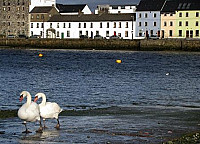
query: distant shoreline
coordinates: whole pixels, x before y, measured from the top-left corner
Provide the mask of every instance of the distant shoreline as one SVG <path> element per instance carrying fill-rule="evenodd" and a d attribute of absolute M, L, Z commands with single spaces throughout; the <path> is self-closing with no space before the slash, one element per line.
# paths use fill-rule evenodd
<path fill-rule="evenodd" d="M 12 39 L 2 38 L 1 40 L 0 38 L 0 49 L 1 47 L 12 48 L 17 48 L 36 49 L 34 48 L 41 49 L 67 49 L 88 50 L 121 50 L 142 51 L 194 51 L 199 52 L 200 50 L 200 40 L 196 39 L 191 40 L 183 39 L 159 39 L 155 40 L 151 39 L 147 40 L 148 39 L 136 40 L 105 40 L 83 39 L 18 39 L 16 38 Z"/>

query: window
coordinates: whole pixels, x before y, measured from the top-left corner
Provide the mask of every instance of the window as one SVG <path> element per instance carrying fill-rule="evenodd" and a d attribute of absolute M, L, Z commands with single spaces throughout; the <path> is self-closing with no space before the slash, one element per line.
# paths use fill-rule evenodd
<path fill-rule="evenodd" d="M 36 18 L 39 19 L 39 15 L 37 15 Z"/>
<path fill-rule="evenodd" d="M 164 15 L 165 16 L 167 16 L 166 12 Z"/>
<path fill-rule="evenodd" d="M 81 28 L 81 23 L 79 23 L 79 28 Z"/>
<path fill-rule="evenodd" d="M 138 26 L 141 27 L 141 22 L 140 23 L 139 21 Z"/>
<path fill-rule="evenodd" d="M 146 14 L 145 12 L 145 18 L 149 17 L 148 16 L 147 12 Z"/>
<path fill-rule="evenodd" d="M 59 31 L 57 31 L 57 37 L 59 37 Z"/>
<path fill-rule="evenodd" d="M 93 28 L 93 23 L 91 23 L 90 28 Z"/>
<path fill-rule="evenodd" d="M 147 26 L 147 22 L 145 22 L 145 26 Z"/>
<path fill-rule="evenodd" d="M 63 23 L 63 28 L 66 28 L 66 23 Z"/>
<path fill-rule="evenodd" d="M 155 14 L 154 12 L 153 17 L 156 18 L 157 14 L 156 16 L 156 12 Z"/>
<path fill-rule="evenodd" d="M 40 31 L 40 35 L 41 37 L 43 32 L 41 31 Z"/>
<path fill-rule="evenodd" d="M 22 26 L 26 25 L 24 24 L 26 23 L 22 22 Z"/>
<path fill-rule="evenodd" d="M 102 28 L 102 21 L 100 24 L 100 28 Z"/>
<path fill-rule="evenodd" d="M 84 23 L 84 28 L 86 28 L 86 23 Z"/>
<path fill-rule="evenodd" d="M 59 28 L 59 23 L 57 23 L 57 28 Z"/>
<path fill-rule="evenodd" d="M 187 11 L 186 13 L 186 17 L 189 17 L 189 13 Z"/>
<path fill-rule="evenodd" d="M 125 31 L 125 37 L 128 37 L 128 31 Z"/>
<path fill-rule="evenodd" d="M 199 12 L 196 12 L 196 17 L 199 17 Z"/>
<path fill-rule="evenodd" d="M 169 30 L 169 36 L 172 37 L 173 35 L 173 31 L 171 30 Z"/>
<path fill-rule="evenodd" d="M 41 28 L 44 28 L 44 23 L 41 23 Z"/>
<path fill-rule="evenodd" d="M 106 31 L 106 37 L 109 37 L 109 31 Z"/>
<path fill-rule="evenodd" d="M 121 22 L 119 22 L 119 28 L 121 28 Z"/>
<path fill-rule="evenodd" d="M 50 28 L 52 28 L 52 23 L 50 23 Z"/>
<path fill-rule="evenodd" d="M 179 21 L 179 26 L 182 26 L 182 21 Z"/>
<path fill-rule="evenodd" d="M 33 28 L 33 23 L 31 23 L 31 28 Z"/>
<path fill-rule="evenodd" d="M 33 36 L 33 31 L 31 31 L 31 36 Z"/>
<path fill-rule="evenodd" d="M 199 22 L 197 20 L 195 26 L 199 26 Z"/>
<path fill-rule="evenodd" d="M 182 34 L 182 30 L 179 30 L 179 35 L 181 38 Z"/>
<path fill-rule="evenodd" d="M 173 16 L 172 12 L 170 15 L 171 16 Z"/>
<path fill-rule="evenodd" d="M 99 31 L 96 31 L 96 35 L 99 35 Z"/>
<path fill-rule="evenodd" d="M 31 19 L 35 18 L 33 17 L 35 16 L 31 15 Z"/>
<path fill-rule="evenodd" d="M 179 13 L 179 17 L 182 17 L 182 13 Z"/>
<path fill-rule="evenodd" d="M 39 28 L 39 23 L 37 23 L 37 27 L 35 28 Z"/>
<path fill-rule="evenodd" d="M 167 22 L 165 20 L 164 25 L 165 26 L 167 26 Z"/>
<path fill-rule="evenodd" d="M 140 12 L 138 17 L 141 18 L 142 16 Z"/>
<path fill-rule="evenodd" d="M 10 7 L 8 7 L 8 11 L 10 11 Z"/>
<path fill-rule="evenodd" d="M 69 23 L 68 28 L 71 28 L 71 23 Z"/>
<path fill-rule="evenodd" d="M 188 26 L 188 21 L 186 21 L 185 24 L 185 26 Z"/>
<path fill-rule="evenodd" d="M 153 25 L 156 26 L 157 24 L 155 21 Z"/>
<path fill-rule="evenodd" d="M 18 22 L 18 26 L 20 26 L 20 22 Z"/>
<path fill-rule="evenodd" d="M 70 31 L 67 31 L 67 37 L 70 37 Z"/>
<path fill-rule="evenodd" d="M 116 22 L 114 22 L 114 24 L 113 28 L 116 28 Z"/>
<path fill-rule="evenodd" d="M 109 22 L 107 22 L 107 28 L 109 28 Z"/>
<path fill-rule="evenodd" d="M 171 20 L 170 22 L 170 26 L 173 26 L 173 22 Z"/>
<path fill-rule="evenodd" d="M 83 35 L 82 34 L 82 31 L 79 31 L 79 36 Z"/>
<path fill-rule="evenodd" d="M 86 31 L 86 35 L 88 36 L 88 31 Z"/>
<path fill-rule="evenodd" d="M 196 30 L 196 37 L 199 37 L 199 30 Z"/>
<path fill-rule="evenodd" d="M 128 22 L 126 22 L 126 28 L 128 28 Z"/>

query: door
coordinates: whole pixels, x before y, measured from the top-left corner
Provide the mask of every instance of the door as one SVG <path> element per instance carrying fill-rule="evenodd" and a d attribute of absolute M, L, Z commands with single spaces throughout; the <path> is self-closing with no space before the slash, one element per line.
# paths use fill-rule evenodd
<path fill-rule="evenodd" d="M 193 30 L 190 30 L 190 38 L 193 38 Z"/>
<path fill-rule="evenodd" d="M 189 30 L 187 30 L 186 33 L 186 38 L 189 38 Z"/>
<path fill-rule="evenodd" d="M 61 33 L 61 39 L 64 39 L 64 33 Z"/>

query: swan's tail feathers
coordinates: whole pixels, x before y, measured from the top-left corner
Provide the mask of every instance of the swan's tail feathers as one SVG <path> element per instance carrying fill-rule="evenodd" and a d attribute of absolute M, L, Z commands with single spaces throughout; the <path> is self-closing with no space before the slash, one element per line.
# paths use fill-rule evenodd
<path fill-rule="evenodd" d="M 60 113 L 64 110 L 62 108 L 61 107 L 59 114 Z"/>

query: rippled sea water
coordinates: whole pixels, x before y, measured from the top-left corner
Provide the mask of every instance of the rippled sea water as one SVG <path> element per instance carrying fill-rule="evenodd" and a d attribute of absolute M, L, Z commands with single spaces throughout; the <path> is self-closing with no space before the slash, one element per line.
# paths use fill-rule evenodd
<path fill-rule="evenodd" d="M 143 52 L 121 51 L 98 51 L 94 50 L 90 51 L 72 50 L 27 50 L 1 49 L 0 52 L 0 110 L 16 110 L 24 103 L 19 103 L 19 96 L 21 91 L 26 90 L 30 92 L 33 98 L 36 93 L 41 92 L 46 94 L 48 101 L 53 101 L 58 103 L 65 111 L 70 110 L 86 110 L 106 108 L 109 110 L 103 115 L 94 114 L 96 116 L 87 115 L 76 117 L 77 116 L 68 117 L 64 114 L 61 118 L 65 127 L 62 132 L 54 132 L 61 133 L 60 139 L 51 136 L 47 139 L 36 138 L 36 140 L 29 143 L 40 142 L 52 142 L 74 143 L 104 143 L 110 141 L 114 143 L 121 143 L 125 142 L 130 143 L 139 143 L 162 142 L 165 136 L 170 136 L 185 132 L 187 130 L 194 130 L 198 129 L 198 111 L 200 107 L 200 96 L 199 98 L 200 82 L 200 53 L 178 52 Z M 26 138 L 16 134 L 13 130 L 20 131 L 24 128 L 21 124 L 19 119 L 15 117 L 15 127 L 10 128 L 9 126 L 12 120 L 6 120 L 0 121 L 0 125 L 6 124 L 4 130 L 14 137 L 12 142 L 16 142 L 25 143 Z M 10 139 L 1 139 L 0 142 L 8 142 Z M 117 58 L 123 61 L 121 63 L 116 63 Z M 38 57 L 39 53 L 43 53 L 43 57 Z M 193 121 L 188 119 L 194 116 Z M 113 113 L 116 108 L 120 110 Z M 53 121 L 48 124 L 55 125 Z M 168 130 L 169 125 L 173 127 Z M 127 114 L 127 108 L 130 113 Z M 35 136 L 32 133 L 31 138 Z"/>

